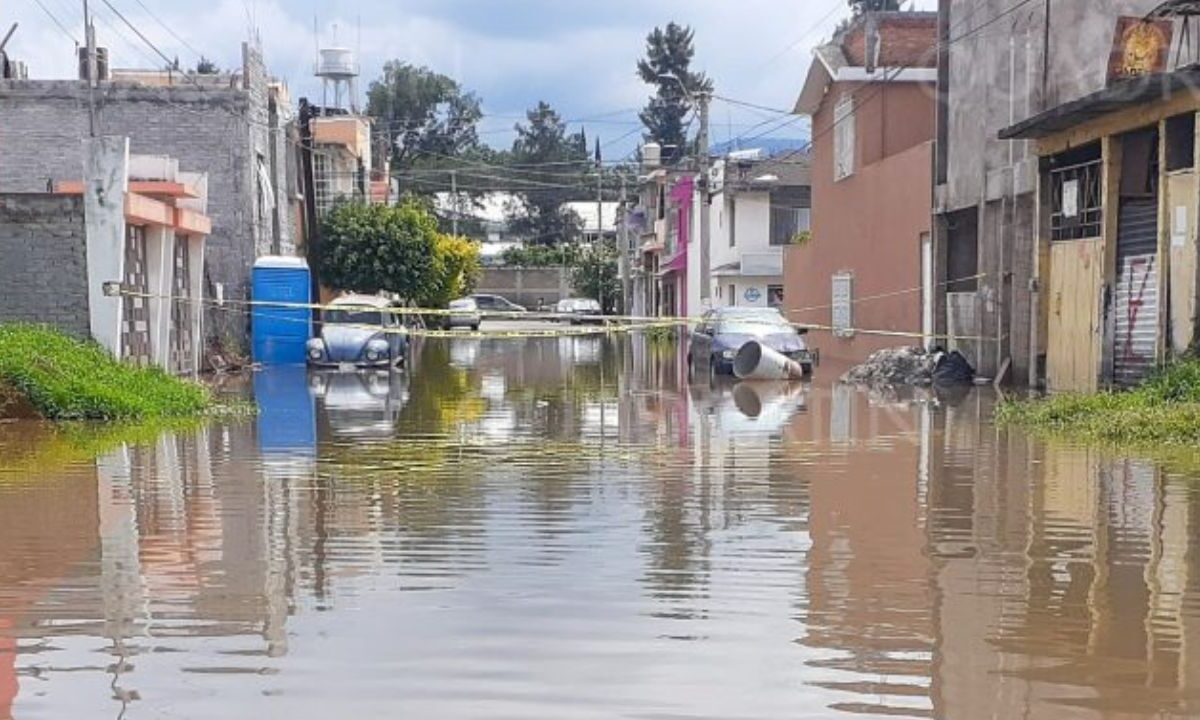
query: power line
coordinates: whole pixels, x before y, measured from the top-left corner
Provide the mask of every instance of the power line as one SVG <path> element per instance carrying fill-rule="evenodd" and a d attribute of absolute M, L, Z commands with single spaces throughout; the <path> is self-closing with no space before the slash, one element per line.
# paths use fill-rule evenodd
<path fill-rule="evenodd" d="M 731 104 L 772 113 L 779 115 L 792 115 L 794 110 L 776 108 L 758 104 L 721 95 L 713 94 L 713 99 L 719 100 Z"/>
<path fill-rule="evenodd" d="M 808 30 L 792 43 L 756 67 L 761 68 L 766 67 L 785 55 L 799 45 L 817 30 L 837 12 L 841 8 L 846 7 L 842 0 L 834 0 L 833 4 L 826 13 L 811 26 Z"/>
<path fill-rule="evenodd" d="M 881 94 L 891 82 L 903 72 L 913 68 L 915 64 L 907 63 L 890 70 L 890 78 L 887 71 L 879 81 L 861 87 L 850 94 L 857 104 L 866 104 Z M 944 46 L 948 48 L 979 34 L 985 29 L 1033 2 L 1035 0 L 1020 0 L 1016 4 L 1000 12 L 978 26 L 960 35 L 948 38 Z M 814 131 L 810 140 L 810 145 L 836 129 L 840 123 L 853 118 L 855 114 L 851 113 L 838 118 L 819 131 Z M 766 161 L 766 165 L 779 163 L 808 148 L 794 150 L 780 157 Z M 949 30 L 948 34 L 963 26 L 975 13 L 971 12 L 961 19 L 955 26 Z M 872 92 L 860 101 L 858 95 L 868 89 Z"/>
<path fill-rule="evenodd" d="M 76 38 L 48 7 L 40 0 L 34 0 L 34 1 L 59 29 L 64 34 L 77 45 L 81 44 Z"/>
<path fill-rule="evenodd" d="M 204 58 L 204 55 L 177 33 L 166 23 L 162 20 L 141 0 L 134 0 L 146 13 L 169 33 L 175 39 L 199 58 Z"/>
<path fill-rule="evenodd" d="M 152 42 L 130 21 L 108 0 L 101 0 L 104 4 L 148 46 L 165 62 L 168 67 L 173 66 L 173 61 L 165 54 Z"/>

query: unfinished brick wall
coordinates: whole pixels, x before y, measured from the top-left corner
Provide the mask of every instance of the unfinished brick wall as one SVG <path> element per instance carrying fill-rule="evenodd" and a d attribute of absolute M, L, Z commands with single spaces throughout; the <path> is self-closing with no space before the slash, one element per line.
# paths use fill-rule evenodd
<path fill-rule="evenodd" d="M 3 290 L 4 302 L 0 303 L 0 322 L 46 323 L 82 339 L 89 337 L 89 310 L 86 281 L 86 246 L 82 198 L 44 194 L 0 194 L 0 286 Z"/>
<path fill-rule="evenodd" d="M 937 13 L 919 12 L 881 12 L 874 14 L 879 32 L 881 43 L 877 65 L 884 68 L 907 67 L 931 68 L 937 65 Z M 863 16 L 856 19 L 844 36 L 842 46 L 850 65 L 867 66 L 866 32 L 867 17 Z"/>

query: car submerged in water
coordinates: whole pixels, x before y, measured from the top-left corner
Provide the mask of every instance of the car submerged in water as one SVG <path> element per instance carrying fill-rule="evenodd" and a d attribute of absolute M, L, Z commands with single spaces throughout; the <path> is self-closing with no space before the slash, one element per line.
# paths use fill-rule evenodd
<path fill-rule="evenodd" d="M 710 375 L 732 375 L 734 361 L 743 345 L 754 340 L 799 364 L 806 376 L 811 375 L 814 361 L 803 336 L 807 330 L 797 328 L 788 322 L 778 310 L 773 308 L 755 308 L 730 306 L 713 309 L 705 313 L 700 322 L 692 331 L 687 356 L 689 370 L 693 373 L 706 372 Z"/>
<path fill-rule="evenodd" d="M 366 368 L 385 369 L 402 365 L 407 357 L 408 344 L 400 315 L 391 311 L 393 303 L 385 298 L 361 295 L 346 295 L 336 299 L 321 312 L 321 330 L 319 335 L 309 340 L 306 348 L 309 365 L 317 367 L 349 369 Z"/>

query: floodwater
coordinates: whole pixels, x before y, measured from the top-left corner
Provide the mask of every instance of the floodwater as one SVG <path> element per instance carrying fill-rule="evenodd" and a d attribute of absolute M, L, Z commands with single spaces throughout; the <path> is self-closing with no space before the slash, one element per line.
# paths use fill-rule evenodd
<path fill-rule="evenodd" d="M 1200 716 L 1200 483 L 1141 462 L 1042 444 L 991 426 L 992 396 L 979 390 L 941 398 L 873 396 L 833 385 L 834 368 L 821 368 L 813 385 L 689 385 L 674 351 L 616 339 L 566 338 L 523 341 L 427 341 L 409 372 L 396 375 L 309 375 L 303 370 L 258 374 L 241 388 L 261 403 L 260 416 L 118 444 L 111 438 L 59 434 L 22 424 L 0 431 L 0 718 L 722 718 L 1179 718 Z"/>

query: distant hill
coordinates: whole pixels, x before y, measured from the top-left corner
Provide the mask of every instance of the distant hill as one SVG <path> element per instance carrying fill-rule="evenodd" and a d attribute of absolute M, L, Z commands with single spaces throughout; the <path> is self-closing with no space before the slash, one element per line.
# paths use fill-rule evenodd
<path fill-rule="evenodd" d="M 730 141 L 712 144 L 711 151 L 712 156 L 722 156 L 734 151 L 760 149 L 769 157 L 781 155 L 805 149 L 810 145 L 809 140 L 805 138 L 760 138 L 748 141 L 737 138 Z"/>

